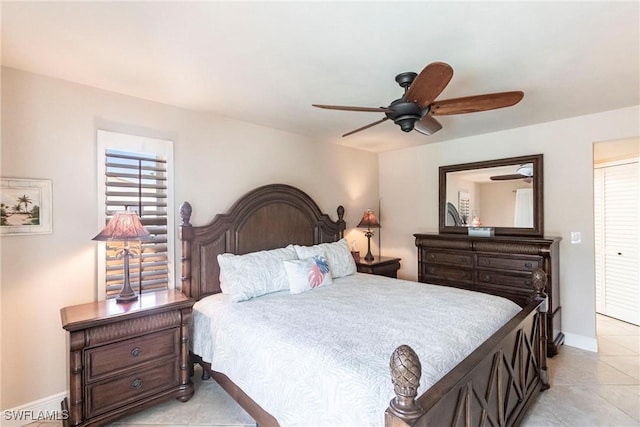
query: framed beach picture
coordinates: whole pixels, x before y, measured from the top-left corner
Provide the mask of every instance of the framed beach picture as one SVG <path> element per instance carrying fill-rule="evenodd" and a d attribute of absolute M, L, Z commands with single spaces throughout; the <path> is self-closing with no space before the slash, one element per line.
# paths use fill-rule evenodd
<path fill-rule="evenodd" d="M 0 235 L 14 235 L 47 234 L 52 232 L 52 184 L 50 180 L 7 178 L 0 178 Z"/>

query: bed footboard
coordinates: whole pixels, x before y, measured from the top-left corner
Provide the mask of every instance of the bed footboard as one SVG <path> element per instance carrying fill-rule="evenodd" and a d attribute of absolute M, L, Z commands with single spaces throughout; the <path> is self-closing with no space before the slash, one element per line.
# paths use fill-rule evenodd
<path fill-rule="evenodd" d="M 396 398 L 392 400 L 385 414 L 386 427 L 415 426 L 472 426 L 483 425 L 506 426 L 517 425 L 535 396 L 541 391 L 548 388 L 546 365 L 546 343 L 541 339 L 545 313 L 539 310 L 542 301 L 536 301 L 527 307 L 466 359 L 420 397 L 416 398 L 420 377 L 420 361 L 414 351 L 408 346 L 400 346 L 392 355 L 390 365 Z"/>

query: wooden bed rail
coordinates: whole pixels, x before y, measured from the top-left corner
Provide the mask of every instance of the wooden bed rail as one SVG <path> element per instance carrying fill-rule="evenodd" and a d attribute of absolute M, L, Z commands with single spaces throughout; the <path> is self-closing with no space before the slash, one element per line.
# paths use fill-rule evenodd
<path fill-rule="evenodd" d="M 524 412 L 523 407 L 529 406 L 536 394 L 549 388 L 546 360 L 546 290 L 547 276 L 541 268 L 533 271 L 533 291 L 530 303 L 498 332 L 463 361 L 460 365 L 469 365 L 469 369 L 454 369 L 431 388 L 429 393 L 417 398 L 421 374 L 421 363 L 418 356 L 409 345 L 400 345 L 393 353 L 390 360 L 391 377 L 396 397 L 392 399 L 385 413 L 385 427 L 445 426 L 462 426 L 485 425 L 481 420 L 491 420 L 490 425 L 503 426 L 518 425 Z M 520 323 L 514 328 L 513 322 Z"/>

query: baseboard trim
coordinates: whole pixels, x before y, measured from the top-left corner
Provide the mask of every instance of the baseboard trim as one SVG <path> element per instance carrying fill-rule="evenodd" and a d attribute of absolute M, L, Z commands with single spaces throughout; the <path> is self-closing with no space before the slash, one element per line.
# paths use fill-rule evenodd
<path fill-rule="evenodd" d="M 48 397 L 27 403 L 18 407 L 2 410 L 0 424 L 4 427 L 17 427 L 26 425 L 38 421 L 45 421 L 62 420 L 66 418 L 67 414 L 62 413 L 61 406 L 61 402 L 67 395 L 66 391 Z"/>
<path fill-rule="evenodd" d="M 593 338 L 575 334 L 566 332 L 563 331 L 565 338 L 564 343 L 569 346 L 576 347 L 585 350 L 593 352 L 598 352 L 597 338 Z"/>

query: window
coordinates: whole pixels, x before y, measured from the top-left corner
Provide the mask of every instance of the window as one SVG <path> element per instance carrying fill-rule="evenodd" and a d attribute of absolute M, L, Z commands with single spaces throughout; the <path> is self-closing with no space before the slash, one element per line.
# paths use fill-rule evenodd
<path fill-rule="evenodd" d="M 173 242 L 172 161 L 172 141 L 154 139 L 99 130 L 98 135 L 98 183 L 100 225 L 106 224 L 116 211 L 132 210 L 137 212 L 143 224 L 151 234 L 151 238 L 138 244 L 129 244 L 137 254 L 130 259 L 130 284 L 135 292 L 151 292 L 162 289 L 173 288 Z M 118 294 L 121 290 L 124 278 L 123 259 L 117 255 L 122 245 L 118 242 L 107 242 L 99 245 L 98 268 L 98 299 L 109 298 Z"/>

